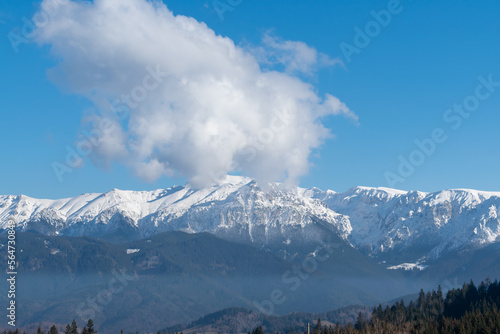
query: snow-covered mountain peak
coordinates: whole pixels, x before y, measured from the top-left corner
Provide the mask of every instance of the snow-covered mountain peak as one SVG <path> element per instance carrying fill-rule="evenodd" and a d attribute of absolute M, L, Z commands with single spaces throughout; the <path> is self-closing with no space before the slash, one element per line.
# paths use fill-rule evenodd
<path fill-rule="evenodd" d="M 205 188 L 233 187 L 240 187 L 247 184 L 251 182 L 255 182 L 256 181 L 251 178 L 243 176 L 231 175 L 227 175 L 223 178 L 221 178 L 217 180 L 217 182 Z M 199 188 L 194 186 L 189 183 L 188 183 L 184 186 L 187 188 L 197 190 L 202 190 Z"/>
<path fill-rule="evenodd" d="M 324 191 L 318 188 L 314 187 L 306 189 L 300 188 L 298 188 L 299 193 L 303 196 L 313 198 L 322 198 L 336 194 L 336 192 L 331 190 L 328 190 Z"/>
<path fill-rule="evenodd" d="M 344 198 L 348 198 L 352 197 L 361 196 L 365 198 L 373 197 L 380 198 L 385 198 L 387 199 L 404 195 L 408 194 L 408 191 L 404 191 L 395 189 L 380 187 L 369 187 L 357 186 L 352 188 L 351 188 L 342 194 Z"/>
<path fill-rule="evenodd" d="M 436 200 L 445 201 L 456 201 L 465 205 L 475 205 L 479 203 L 492 197 L 500 197 L 500 192 L 493 192 L 481 191 L 469 189 L 452 189 L 434 193 Z"/>

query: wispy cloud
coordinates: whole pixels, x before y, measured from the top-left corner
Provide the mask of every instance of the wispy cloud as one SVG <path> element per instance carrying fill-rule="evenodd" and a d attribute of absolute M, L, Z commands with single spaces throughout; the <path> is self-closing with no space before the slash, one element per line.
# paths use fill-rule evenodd
<path fill-rule="evenodd" d="M 261 63 L 272 65 L 282 65 L 284 72 L 294 75 L 301 74 L 312 75 L 322 68 L 334 66 L 339 64 L 343 65 L 341 60 L 337 58 L 333 59 L 327 55 L 318 51 L 314 48 L 309 46 L 305 43 L 300 41 L 293 41 L 283 40 L 275 36 L 268 32 L 264 36 L 262 40 L 262 45 L 253 48 L 252 52 Z"/>

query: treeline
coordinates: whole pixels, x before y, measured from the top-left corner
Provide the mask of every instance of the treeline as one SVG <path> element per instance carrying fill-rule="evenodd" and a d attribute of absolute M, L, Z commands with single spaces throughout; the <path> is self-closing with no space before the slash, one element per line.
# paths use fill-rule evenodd
<path fill-rule="evenodd" d="M 428 292 L 420 291 L 418 298 L 415 302 L 411 301 L 407 306 L 403 300 L 389 307 L 380 305 L 374 308 L 370 320 L 360 312 L 357 319 L 356 323 L 345 326 L 322 326 L 320 318 L 317 324 L 311 329 L 311 334 L 375 333 L 404 333 L 443 334 L 454 333 L 458 334 L 479 333 L 500 333 L 500 283 L 496 280 L 492 282 L 488 280 L 476 286 L 472 281 L 461 288 L 449 290 L 444 298 L 440 287 L 435 291 Z M 261 327 L 254 330 L 252 334 L 264 334 Z"/>
<path fill-rule="evenodd" d="M 71 324 L 67 324 L 65 328 L 64 332 L 60 333 L 55 325 L 52 326 L 46 334 L 63 334 L 61 333 L 68 334 L 95 334 L 97 333 L 94 327 L 94 323 L 92 319 L 89 319 L 86 325 L 79 331 L 78 326 L 74 319 Z M 4 329 L 2 334 L 26 334 L 26 331 L 21 332 L 17 329 L 13 331 L 12 329 L 8 331 Z M 45 334 L 41 327 L 38 327 L 36 334 Z"/>

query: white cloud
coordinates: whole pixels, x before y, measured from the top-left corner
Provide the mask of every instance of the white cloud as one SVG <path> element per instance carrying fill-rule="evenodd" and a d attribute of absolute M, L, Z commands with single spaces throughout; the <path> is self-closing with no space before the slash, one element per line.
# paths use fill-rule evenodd
<path fill-rule="evenodd" d="M 266 32 L 263 38 L 263 45 L 254 49 L 253 52 L 260 62 L 273 65 L 280 64 L 284 66 L 284 72 L 291 74 L 300 74 L 313 75 L 319 68 L 324 67 L 333 66 L 339 64 L 343 64 L 339 58 L 331 59 L 328 55 L 319 52 L 305 43 L 300 41 L 284 41 Z"/>
<path fill-rule="evenodd" d="M 162 2 L 148 2 L 144 0 L 95 0 L 91 5 L 72 1 L 59 9 L 49 24 L 39 29 L 36 41 L 42 45 L 48 44 L 59 63 L 49 74 L 54 82 L 92 100 L 100 110 L 89 124 L 95 129 L 101 118 L 113 119 L 114 128 L 102 137 L 102 143 L 93 152 L 93 160 L 103 164 L 116 160 L 133 168 L 137 176 L 147 180 L 154 180 L 163 175 L 183 175 L 196 185 L 212 183 L 220 175 L 235 171 L 266 180 L 296 180 L 308 171 L 311 150 L 320 146 L 330 133 L 321 123 L 321 118 L 328 115 L 341 115 L 357 120 L 357 116 L 335 97 L 328 94 L 323 98 L 319 97 L 312 86 L 296 77 L 296 73 L 310 73 L 319 66 L 330 65 L 336 62 L 301 42 L 281 41 L 268 36 L 264 38 L 264 45 L 275 50 L 271 57 L 285 65 L 284 72 L 262 70 L 258 60 L 249 50 L 235 45 L 231 39 L 219 36 L 204 24 L 192 18 L 180 15 L 174 16 Z M 130 110 L 123 113 L 125 103 L 130 104 Z"/>
<path fill-rule="evenodd" d="M 333 96 L 330 94 L 326 94 L 325 100 L 323 104 L 324 104 L 326 110 L 326 114 L 331 113 L 334 115 L 342 115 L 353 120 L 357 125 L 359 121 L 359 120 L 358 116 L 351 110 L 347 107 L 345 103 L 341 102 L 337 97 Z"/>

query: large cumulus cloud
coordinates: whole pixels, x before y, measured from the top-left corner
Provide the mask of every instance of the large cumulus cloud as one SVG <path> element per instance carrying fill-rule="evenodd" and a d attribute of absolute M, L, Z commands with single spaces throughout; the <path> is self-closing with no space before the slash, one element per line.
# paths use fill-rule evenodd
<path fill-rule="evenodd" d="M 137 176 L 147 180 L 154 180 L 163 175 L 181 175 L 200 186 L 216 181 L 225 173 L 236 172 L 267 180 L 296 180 L 308 171 L 310 150 L 318 147 L 330 134 L 320 121 L 327 115 L 343 115 L 357 121 L 357 117 L 347 106 L 332 95 L 318 96 L 314 87 L 301 79 L 301 74 L 310 75 L 314 68 L 337 63 L 302 42 L 285 41 L 266 35 L 261 46 L 250 48 L 236 45 L 231 39 L 217 35 L 205 24 L 189 17 L 173 14 L 163 3 L 140 0 L 96 0 L 92 3 L 68 2 L 53 15 L 49 23 L 38 29 L 37 42 L 42 45 L 49 45 L 59 64 L 48 72 L 54 82 L 92 100 L 99 111 L 87 118 L 87 126 L 97 127 L 102 119 L 111 120 L 112 129 L 104 134 L 92 152 L 92 160 L 99 165 L 117 161 L 131 167 Z M 272 70 L 266 65 L 282 62 L 282 70 Z"/>

